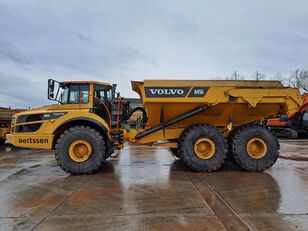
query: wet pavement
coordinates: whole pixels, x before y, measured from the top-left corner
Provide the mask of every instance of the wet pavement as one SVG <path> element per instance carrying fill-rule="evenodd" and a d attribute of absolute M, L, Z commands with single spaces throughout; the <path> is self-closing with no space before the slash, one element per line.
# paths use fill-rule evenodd
<path fill-rule="evenodd" d="M 120 153 L 119 157 L 108 161 L 104 169 L 94 175 L 82 176 L 70 176 L 57 167 L 52 153 L 48 151 L 17 149 L 9 145 L 0 146 L 0 230 L 76 230 L 173 230 L 308 230 L 308 162 L 279 159 L 271 169 L 261 173 L 242 172 L 229 162 L 218 171 L 213 173 L 199 173 L 191 172 L 184 167 L 181 162 L 171 155 L 167 149 L 150 147 L 132 147 L 128 146 Z M 298 156 L 308 154 L 308 140 L 289 141 L 285 140 L 281 142 L 281 155 L 289 155 L 295 152 Z"/>

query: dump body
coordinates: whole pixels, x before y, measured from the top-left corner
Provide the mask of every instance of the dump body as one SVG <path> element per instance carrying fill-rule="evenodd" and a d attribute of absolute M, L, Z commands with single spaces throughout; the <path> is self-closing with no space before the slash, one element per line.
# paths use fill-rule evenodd
<path fill-rule="evenodd" d="M 193 124 L 201 123 L 205 123 L 222 129 L 226 128 L 228 124 L 232 124 L 233 127 L 264 119 L 279 114 L 284 114 L 291 115 L 301 106 L 302 100 L 298 90 L 293 88 L 286 88 L 278 81 L 218 81 L 196 80 L 146 80 L 142 82 L 132 81 L 132 87 L 140 96 L 148 115 L 148 126 L 154 127 L 202 106 L 209 106 L 209 108 L 197 114 L 169 126 L 156 133 L 157 136 L 144 142 L 152 142 L 160 136 L 160 141 L 168 138 L 166 134 L 166 129 L 183 129 Z"/>

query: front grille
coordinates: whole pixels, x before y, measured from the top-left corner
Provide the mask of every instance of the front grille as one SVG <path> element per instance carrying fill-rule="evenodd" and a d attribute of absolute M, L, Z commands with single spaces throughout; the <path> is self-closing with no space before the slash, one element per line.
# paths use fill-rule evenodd
<path fill-rule="evenodd" d="M 39 123 L 29 124 L 16 126 L 15 131 L 17 133 L 31 132 L 35 132 L 35 131 L 39 130 L 42 124 L 41 122 Z"/>

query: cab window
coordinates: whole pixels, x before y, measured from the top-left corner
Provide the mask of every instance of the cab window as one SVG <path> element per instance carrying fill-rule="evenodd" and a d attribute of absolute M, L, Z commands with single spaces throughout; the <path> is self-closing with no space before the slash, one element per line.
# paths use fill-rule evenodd
<path fill-rule="evenodd" d="M 110 101 L 112 100 L 112 96 L 111 87 L 107 86 L 99 85 L 95 84 L 94 87 L 94 96 L 98 98 L 103 101 Z"/>
<path fill-rule="evenodd" d="M 61 103 L 64 104 L 87 104 L 89 101 L 89 84 L 69 84 L 64 90 L 61 95 Z"/>
<path fill-rule="evenodd" d="M 303 120 L 306 121 L 308 121 L 308 111 L 306 111 L 303 116 Z"/>

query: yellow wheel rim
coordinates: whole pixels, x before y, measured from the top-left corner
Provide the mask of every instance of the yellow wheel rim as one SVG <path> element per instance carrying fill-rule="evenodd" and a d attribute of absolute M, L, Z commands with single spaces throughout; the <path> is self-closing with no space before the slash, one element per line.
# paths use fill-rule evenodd
<path fill-rule="evenodd" d="M 197 140 L 194 146 L 194 151 L 197 156 L 201 159 L 207 160 L 214 156 L 216 148 L 215 149 L 215 144 L 211 139 L 207 138 L 201 138 Z"/>
<path fill-rule="evenodd" d="M 246 149 L 249 156 L 255 159 L 259 159 L 265 156 L 267 152 L 268 148 L 267 145 L 262 139 L 258 138 L 253 138 L 249 140 L 246 145 Z"/>
<path fill-rule="evenodd" d="M 92 147 L 89 142 L 88 142 L 84 140 L 74 140 L 76 141 L 72 142 L 69 148 L 69 155 L 72 160 L 76 162 L 83 162 L 87 160 L 88 160 L 92 153 Z"/>

